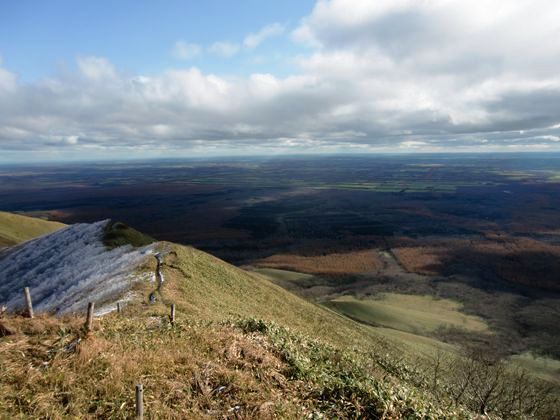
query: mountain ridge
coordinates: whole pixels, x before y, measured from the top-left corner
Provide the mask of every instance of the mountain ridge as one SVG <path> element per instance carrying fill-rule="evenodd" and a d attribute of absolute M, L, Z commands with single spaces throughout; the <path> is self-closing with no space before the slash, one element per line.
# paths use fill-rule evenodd
<path fill-rule="evenodd" d="M 11 314 L 0 315 L 0 369 L 7 373 L 0 378 L 0 411 L 12 415 L 59 418 L 83 417 L 126 418 L 133 412 L 132 392 L 135 383 L 143 383 L 146 389 L 147 409 L 153 416 L 167 418 L 404 418 L 473 418 L 480 406 L 475 395 L 453 401 L 453 389 L 464 385 L 448 381 L 458 365 L 481 371 L 488 368 L 484 361 L 455 358 L 445 352 L 438 363 L 440 374 L 433 366 L 433 360 L 383 339 L 373 329 L 290 293 L 256 273 L 249 273 L 195 248 L 167 242 L 158 242 L 138 247 L 129 244 L 112 247 L 104 243 L 104 235 L 112 222 L 107 220 L 90 224 L 77 224 L 10 248 L 0 256 L 0 266 L 16 256 L 33 255 L 39 247 L 56 267 L 32 272 L 36 265 L 26 264 L 30 276 L 11 274 L 21 282 L 11 286 L 15 297 L 10 306 L 11 310 L 24 303 L 20 299 L 22 282 L 34 282 L 31 292 L 37 299 L 39 316 L 32 320 Z M 527 396 L 515 409 L 509 403 L 513 390 L 494 402 L 491 410 L 495 418 L 525 418 L 525 414 L 550 413 L 554 406 L 545 388 L 502 370 L 496 370 L 501 381 L 495 387 L 504 392 L 504 386 L 514 380 L 532 387 L 542 406 L 535 407 Z M 42 281 L 59 277 L 61 289 L 76 289 L 65 298 L 41 297 Z M 82 326 L 85 306 L 90 299 L 100 304 L 103 316 L 95 318 L 93 331 L 86 333 Z M 96 275 L 94 268 L 103 268 L 102 262 L 112 258 L 130 260 L 134 262 Z M 46 303 L 59 300 L 71 302 L 64 310 L 52 309 Z M 134 276 L 121 282 L 110 282 L 120 270 Z M 59 266 L 73 268 L 68 276 L 55 274 Z M 177 317 L 172 324 L 169 318 L 170 304 L 175 304 Z M 484 384 L 474 382 L 466 385 L 473 393 Z M 97 283 L 112 292 L 97 291 L 90 286 Z M 92 271 L 79 268 L 83 260 Z M 0 304 L 7 294 L 0 289 Z M 116 302 L 121 302 L 121 313 L 116 312 Z M 139 238 L 135 233 L 119 238 Z M 156 282 L 157 273 L 161 274 L 162 283 Z M 63 314 L 53 318 L 46 312 Z M 57 254 L 64 254 L 64 258 L 51 258 Z"/>

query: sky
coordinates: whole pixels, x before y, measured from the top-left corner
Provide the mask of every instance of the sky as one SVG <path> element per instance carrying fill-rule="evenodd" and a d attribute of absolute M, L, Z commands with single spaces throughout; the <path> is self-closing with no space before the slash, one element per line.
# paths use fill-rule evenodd
<path fill-rule="evenodd" d="M 560 151 L 560 3 L 556 0 L 394 0 L 172 1 L 21 1 L 0 3 L 0 162 L 64 160 L 318 153 L 371 153 Z"/>

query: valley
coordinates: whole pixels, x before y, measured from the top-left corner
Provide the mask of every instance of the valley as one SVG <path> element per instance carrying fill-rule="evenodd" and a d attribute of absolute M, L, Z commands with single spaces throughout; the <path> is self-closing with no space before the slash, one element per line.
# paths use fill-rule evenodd
<path fill-rule="evenodd" d="M 314 276 L 297 281 L 283 282 L 282 286 L 318 303 L 348 294 L 360 298 L 386 293 L 426 295 L 460 302 L 465 313 L 483 318 L 494 333 L 495 347 L 505 348 L 510 355 L 528 351 L 560 359 L 560 310 L 560 273 L 560 185 L 557 179 L 560 158 L 558 154 L 441 155 L 348 156 L 261 158 L 232 158 L 221 160 L 170 160 L 0 168 L 0 210 L 45 217 L 62 223 L 91 222 L 107 218 L 123 222 L 157 239 L 192 245 L 236 265 L 289 270 Z M 472 333 L 468 339 L 449 330 L 444 339 L 454 343 L 488 341 Z"/>

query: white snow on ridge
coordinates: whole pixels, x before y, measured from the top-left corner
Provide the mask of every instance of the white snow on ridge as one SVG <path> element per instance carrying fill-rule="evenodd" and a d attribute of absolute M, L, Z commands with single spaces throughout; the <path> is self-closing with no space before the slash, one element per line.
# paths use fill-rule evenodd
<path fill-rule="evenodd" d="M 38 312 L 54 312 L 59 314 L 80 311 L 87 307 L 87 301 L 102 302 L 117 298 L 135 282 L 140 280 L 134 272 L 147 256 L 153 254 L 154 244 L 139 248 L 134 248 L 129 245 L 107 250 L 102 242 L 103 232 L 110 220 L 89 224 L 76 224 L 9 249 L 0 256 L 0 304 L 7 306 L 8 310 L 16 310 L 24 308 L 23 287 L 28 286 L 31 292 L 34 308 Z"/>

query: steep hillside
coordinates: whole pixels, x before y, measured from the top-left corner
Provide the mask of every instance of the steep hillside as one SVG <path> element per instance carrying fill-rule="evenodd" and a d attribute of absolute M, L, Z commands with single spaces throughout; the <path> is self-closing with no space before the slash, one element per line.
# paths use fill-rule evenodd
<path fill-rule="evenodd" d="M 500 364 L 474 359 L 453 359 L 449 353 L 436 363 L 385 341 L 371 328 L 297 297 L 255 273 L 249 273 L 193 248 L 166 242 L 146 244 L 150 240 L 124 226 L 107 221 L 90 224 L 77 224 L 5 251 L 0 258 L 0 304 L 7 302 L 10 310 L 21 307 L 21 286 L 29 284 L 39 310 L 66 314 L 56 318 L 43 314 L 33 320 L 12 314 L 0 314 L 0 413 L 8 418 L 20 417 L 67 418 L 130 418 L 134 412 L 134 384 L 143 383 L 147 418 L 473 418 L 475 412 L 491 412 L 495 417 L 522 418 L 530 414 L 545 419 L 556 406 L 549 387 L 539 385 L 514 372 L 506 372 Z M 483 371 L 487 378 L 498 378 L 489 395 L 493 398 L 481 405 L 478 392 L 488 385 L 480 375 L 466 383 L 445 378 L 463 378 L 466 371 Z M 88 300 L 103 305 L 104 316 L 96 318 L 92 333 L 83 330 L 83 310 Z M 171 303 L 176 305 L 176 321 L 172 324 L 168 317 Z M 121 302 L 122 312 L 116 313 L 116 301 Z M 515 392 L 523 390 L 524 400 Z M 516 383 L 510 392 L 507 384 Z"/>
<path fill-rule="evenodd" d="M 61 223 L 48 221 L 40 219 L 0 211 L 0 248 L 14 245 L 63 228 L 65 225 Z"/>
<path fill-rule="evenodd" d="M 164 242 L 164 247 L 167 251 L 162 268 L 165 278 L 169 280 L 161 289 L 161 297 L 165 302 L 174 303 L 187 316 L 205 320 L 221 321 L 228 318 L 247 317 L 256 317 L 284 325 L 303 333 L 348 345 L 367 342 L 372 345 L 379 342 L 378 336 L 369 328 L 339 315 L 332 311 L 304 300 L 274 284 L 256 273 L 250 273 L 226 263 L 206 253 L 193 248 Z"/>

